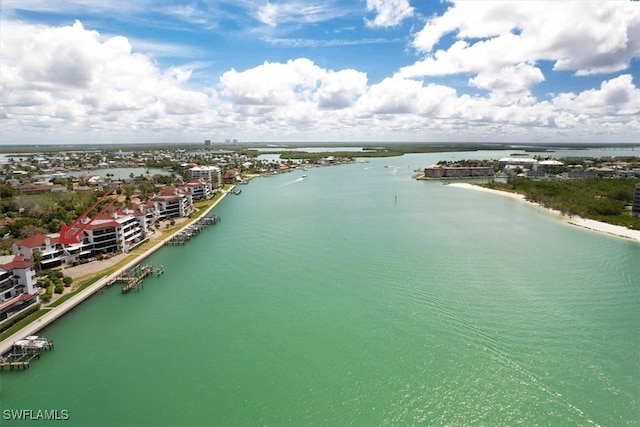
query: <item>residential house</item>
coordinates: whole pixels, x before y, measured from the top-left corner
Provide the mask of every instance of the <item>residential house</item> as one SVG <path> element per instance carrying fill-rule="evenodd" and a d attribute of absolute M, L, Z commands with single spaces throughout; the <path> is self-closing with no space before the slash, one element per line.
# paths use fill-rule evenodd
<path fill-rule="evenodd" d="M 224 183 L 231 184 L 235 184 L 239 181 L 241 180 L 241 175 L 239 170 L 235 168 L 231 168 L 226 171 L 222 177 Z"/>

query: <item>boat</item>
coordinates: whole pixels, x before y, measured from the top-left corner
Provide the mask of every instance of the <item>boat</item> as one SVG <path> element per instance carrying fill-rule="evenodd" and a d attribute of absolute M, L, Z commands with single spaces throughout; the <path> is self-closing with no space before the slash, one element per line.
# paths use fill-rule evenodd
<path fill-rule="evenodd" d="M 24 350 L 33 350 L 48 349 L 52 347 L 51 341 L 43 337 L 32 335 L 20 340 L 14 342 L 14 346 L 20 348 Z"/>
<path fill-rule="evenodd" d="M 304 173 L 301 177 L 302 179 L 303 177 L 303 179 L 307 177 L 306 173 L 305 175 Z"/>

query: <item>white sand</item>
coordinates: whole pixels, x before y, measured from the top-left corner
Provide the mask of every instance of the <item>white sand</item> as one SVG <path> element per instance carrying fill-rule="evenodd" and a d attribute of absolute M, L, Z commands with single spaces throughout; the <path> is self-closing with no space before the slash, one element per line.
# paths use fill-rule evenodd
<path fill-rule="evenodd" d="M 569 224 L 581 227 L 598 232 L 605 233 L 620 237 L 631 239 L 640 242 L 640 230 L 632 230 L 625 227 L 613 225 L 602 222 L 575 216 L 568 217 L 555 210 L 546 208 L 539 204 L 533 202 L 527 201 L 524 195 L 503 191 L 485 188 L 477 185 L 466 183 L 451 183 L 450 186 L 475 190 L 496 194 L 520 200 L 553 213 L 564 219 Z"/>

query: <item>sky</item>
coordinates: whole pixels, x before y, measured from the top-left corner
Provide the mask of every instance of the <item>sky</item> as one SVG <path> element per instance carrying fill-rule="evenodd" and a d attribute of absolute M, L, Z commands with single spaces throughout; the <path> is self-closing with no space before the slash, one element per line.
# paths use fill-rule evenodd
<path fill-rule="evenodd" d="M 236 139 L 241 142 L 502 142 L 510 143 L 563 142 L 640 142 L 640 2 L 629 0 L 606 1 L 542 1 L 321 0 L 0 0 L 0 144 L 115 143 L 219 142 Z"/>

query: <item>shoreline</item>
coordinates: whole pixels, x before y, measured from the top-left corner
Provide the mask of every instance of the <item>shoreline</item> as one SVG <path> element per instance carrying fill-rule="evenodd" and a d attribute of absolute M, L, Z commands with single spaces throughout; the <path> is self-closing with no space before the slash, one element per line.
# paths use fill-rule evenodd
<path fill-rule="evenodd" d="M 43 315 L 0 342 L 0 355 L 7 353 L 13 346 L 14 342 L 26 336 L 34 335 L 42 329 L 48 326 L 100 290 L 113 278 L 138 264 L 162 248 L 166 242 L 189 225 L 198 219 L 204 217 L 212 211 L 233 189 L 235 184 L 222 193 L 221 197 L 217 200 L 200 215 L 196 218 L 190 221 L 186 221 L 169 236 L 167 238 L 157 241 L 155 245 L 149 248 L 134 258 L 120 269 L 98 280 L 86 288 L 74 295 L 63 303 L 56 307 L 49 308 L 41 306 L 41 310 L 45 310 L 48 312 Z M 99 276 L 101 272 L 110 267 L 109 265 L 101 270 L 95 272 L 92 276 Z"/>
<path fill-rule="evenodd" d="M 527 200 L 525 196 L 521 194 L 486 188 L 474 184 L 466 183 L 451 183 L 447 185 L 504 196 L 521 201 L 558 216 L 563 219 L 565 223 L 586 229 L 595 232 L 612 235 L 616 237 L 628 239 L 636 242 L 640 242 L 640 230 L 633 230 L 620 226 L 576 216 L 568 216 L 564 215 L 559 211 L 545 207 L 537 203 Z"/>

